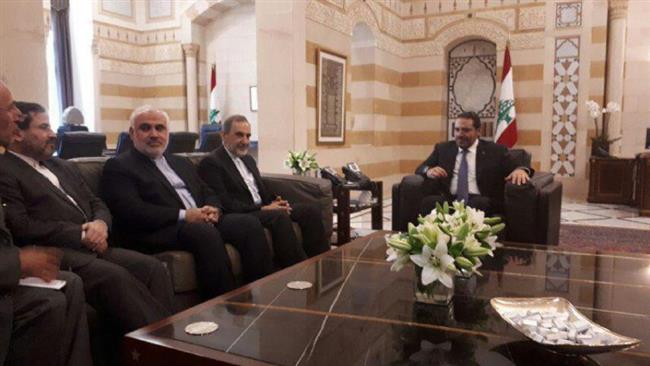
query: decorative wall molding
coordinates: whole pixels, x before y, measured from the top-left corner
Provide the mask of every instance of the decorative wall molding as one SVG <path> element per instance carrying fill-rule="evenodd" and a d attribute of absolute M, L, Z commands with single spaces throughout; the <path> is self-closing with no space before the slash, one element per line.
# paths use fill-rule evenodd
<path fill-rule="evenodd" d="M 545 7 L 525 7 L 519 9 L 518 26 L 518 30 L 524 30 L 539 29 L 543 31 L 545 24 Z"/>
<path fill-rule="evenodd" d="M 555 57 L 553 87 L 553 104 L 551 156 L 551 172 L 563 176 L 575 177 L 576 140 L 578 109 L 578 96 L 580 49 L 580 36 L 558 37 L 555 41 Z"/>
<path fill-rule="evenodd" d="M 169 28 L 147 31 L 138 31 L 118 26 L 96 21 L 94 21 L 93 24 L 95 37 L 99 38 L 138 46 L 149 45 L 155 45 L 169 43 L 178 43 L 181 37 L 180 35 L 181 29 L 179 28 Z"/>
<path fill-rule="evenodd" d="M 343 9 L 334 6 L 325 0 L 308 0 L 306 18 L 351 37 L 355 25 L 361 22 L 368 24 L 375 36 L 379 48 L 396 55 L 410 57 L 436 55 L 443 54 L 450 42 L 469 37 L 477 37 L 488 39 L 497 44 L 497 49 L 502 50 L 510 33 L 511 49 L 544 48 L 543 24 L 544 20 L 543 6 L 525 6 L 524 18 L 516 24 L 516 15 L 517 7 L 493 9 L 473 12 L 474 16 L 468 17 L 469 12 L 443 16 L 422 16 L 403 19 L 376 0 L 347 0 Z M 515 33 L 520 23 L 525 30 L 539 30 L 539 32 L 531 32 Z M 384 9 L 378 17 L 377 12 L 380 7 Z"/>
<path fill-rule="evenodd" d="M 582 1 L 575 1 L 577 2 L 559 3 L 556 4 L 555 20 L 555 24 L 556 28 L 563 28 L 580 27 L 582 24 Z"/>

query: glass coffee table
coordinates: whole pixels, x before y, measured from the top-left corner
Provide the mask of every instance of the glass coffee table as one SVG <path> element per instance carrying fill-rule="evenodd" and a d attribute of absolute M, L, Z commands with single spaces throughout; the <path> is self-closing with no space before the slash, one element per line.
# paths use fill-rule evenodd
<path fill-rule="evenodd" d="M 638 254 L 567 252 L 551 247 L 506 243 L 481 269 L 483 276 L 457 285 L 453 301 L 447 306 L 423 305 L 414 301 L 414 270 L 408 266 L 398 272 L 391 272 L 389 263 L 385 262 L 384 231 L 351 242 L 327 253 L 310 259 L 127 335 L 124 344 L 124 363 L 128 365 L 209 365 L 239 364 L 310 365 L 601 365 L 650 365 L 650 256 Z M 527 297 L 560 296 L 569 300 L 586 316 L 617 333 L 641 339 L 640 347 L 626 351 L 585 356 L 570 356 L 554 353 L 529 341 L 503 321 L 490 306 L 489 300 L 497 296 Z M 194 336 L 184 333 L 185 326 L 196 321 L 215 321 L 220 329 L 208 335 Z M 306 290 L 290 290 L 285 285 L 294 279 L 312 282 L 314 287 Z"/>

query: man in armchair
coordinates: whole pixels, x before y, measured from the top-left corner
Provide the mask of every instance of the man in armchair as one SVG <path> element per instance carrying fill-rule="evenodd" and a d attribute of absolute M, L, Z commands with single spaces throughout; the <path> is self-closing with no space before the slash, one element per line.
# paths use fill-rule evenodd
<path fill-rule="evenodd" d="M 482 210 L 489 215 L 503 212 L 504 191 L 505 183 L 510 182 L 519 185 L 527 183 L 532 172 L 531 167 L 519 166 L 509 157 L 507 148 L 489 141 L 479 140 L 481 119 L 475 112 L 463 112 L 457 118 L 454 129 L 456 140 L 438 143 L 429 157 L 416 169 L 415 173 L 424 176 L 428 192 L 432 193 L 423 199 L 420 206 L 420 214 L 429 214 L 435 207 L 436 203 L 442 203 L 446 201 L 463 200 L 467 205 Z"/>
<path fill-rule="evenodd" d="M 325 234 L 322 216 L 319 206 L 302 202 L 292 204 L 275 195 L 265 186 L 253 157 L 248 154 L 249 142 L 251 134 L 250 124 L 243 115 L 232 115 L 224 121 L 222 133 L 223 146 L 217 149 L 201 161 L 198 170 L 200 176 L 219 196 L 226 212 L 251 214 L 259 219 L 264 227 L 271 231 L 276 262 L 281 268 L 329 250 L 329 244 Z M 302 248 L 292 228 L 292 220 L 299 224 L 304 238 Z"/>

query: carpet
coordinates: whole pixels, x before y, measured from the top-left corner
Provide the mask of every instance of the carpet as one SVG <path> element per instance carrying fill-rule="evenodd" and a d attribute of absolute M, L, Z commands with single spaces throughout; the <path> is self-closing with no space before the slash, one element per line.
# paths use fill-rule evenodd
<path fill-rule="evenodd" d="M 650 254 L 650 231 L 646 230 L 591 226 L 567 224 L 561 224 L 560 230 L 559 247 L 565 249 L 585 251 L 603 251 L 614 252 L 645 253 Z"/>

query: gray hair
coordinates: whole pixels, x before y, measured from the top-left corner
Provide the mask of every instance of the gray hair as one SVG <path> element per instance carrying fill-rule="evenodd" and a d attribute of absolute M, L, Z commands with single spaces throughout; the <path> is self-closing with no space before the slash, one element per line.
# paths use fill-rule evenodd
<path fill-rule="evenodd" d="M 62 116 L 62 120 L 63 124 L 84 125 L 84 116 L 79 108 L 72 106 L 70 106 L 64 110 Z"/>
<path fill-rule="evenodd" d="M 150 105 L 144 105 L 134 109 L 129 118 L 129 123 L 130 127 L 134 127 L 136 119 L 141 115 L 151 112 L 154 112 L 162 114 L 167 124 L 169 124 L 170 119 L 168 114 L 164 110 L 158 109 Z"/>
<path fill-rule="evenodd" d="M 223 123 L 223 131 L 226 135 L 227 134 L 229 133 L 232 127 L 232 124 L 236 122 L 245 122 L 249 124 L 251 123 L 246 119 L 246 117 L 242 115 L 235 114 L 228 117 Z"/>

